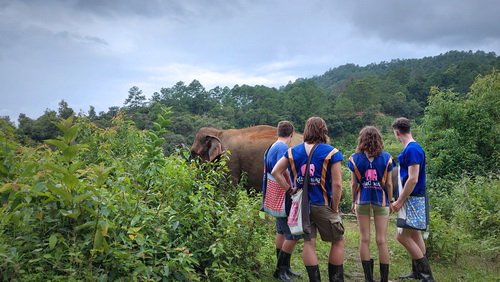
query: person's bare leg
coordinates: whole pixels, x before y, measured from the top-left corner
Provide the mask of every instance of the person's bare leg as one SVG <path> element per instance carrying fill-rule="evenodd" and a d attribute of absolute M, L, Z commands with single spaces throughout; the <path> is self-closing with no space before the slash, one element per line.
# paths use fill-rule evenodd
<path fill-rule="evenodd" d="M 285 241 L 285 235 L 283 234 L 276 233 L 276 237 L 275 242 L 277 250 L 278 249 L 282 249 L 283 244 Z"/>
<path fill-rule="evenodd" d="M 282 251 L 290 254 L 294 252 L 293 251 L 295 247 L 298 242 L 298 240 L 285 240 L 282 245 L 281 251 L 282 249 Z"/>
<path fill-rule="evenodd" d="M 421 231 L 414 230 L 417 231 L 412 233 L 412 238 L 416 243 L 419 247 L 424 255 L 426 254 L 426 248 Z"/>
<path fill-rule="evenodd" d="M 404 246 L 410 255 L 413 259 L 419 259 L 423 257 L 423 253 L 418 244 L 414 241 L 413 236 L 417 236 L 413 232 L 421 232 L 417 230 L 406 229 L 404 227 L 402 233 L 397 235 L 396 237 L 399 242 Z"/>
<path fill-rule="evenodd" d="M 378 249 L 379 255 L 379 262 L 383 264 L 389 264 L 389 253 L 388 249 L 386 236 L 389 216 L 385 216 L 374 216 L 374 220 L 376 233 L 376 241 Z"/>
<path fill-rule="evenodd" d="M 329 263 L 335 265 L 343 265 L 344 257 L 344 240 L 341 241 L 332 243 L 329 256 Z"/>
<path fill-rule="evenodd" d="M 316 243 L 316 239 L 314 238 L 309 241 L 305 240 L 304 241 L 304 246 L 302 254 L 305 267 L 306 266 L 314 266 L 318 265 L 318 261 L 317 256 L 315 251 Z"/>
<path fill-rule="evenodd" d="M 360 253 L 360 257 L 362 261 L 369 261 L 370 259 L 370 253 L 369 249 L 370 241 L 370 216 L 368 215 L 357 215 L 357 219 L 359 227 L 360 233 L 359 249 Z"/>

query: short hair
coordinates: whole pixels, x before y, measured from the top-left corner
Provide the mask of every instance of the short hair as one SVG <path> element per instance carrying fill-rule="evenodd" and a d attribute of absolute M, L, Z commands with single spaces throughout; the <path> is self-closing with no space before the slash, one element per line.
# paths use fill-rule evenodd
<path fill-rule="evenodd" d="M 358 138 L 358 144 L 356 149 L 356 153 L 362 152 L 368 155 L 368 157 L 376 157 L 382 154 L 384 148 L 383 143 L 380 132 L 379 133 L 378 129 L 372 126 L 365 126 L 360 132 Z"/>
<path fill-rule="evenodd" d="M 310 117 L 306 122 L 303 137 L 305 142 L 313 144 L 324 143 L 329 143 L 328 131 L 326 123 L 322 118 L 318 117 Z"/>
<path fill-rule="evenodd" d="M 277 132 L 279 137 L 288 137 L 294 132 L 294 128 L 291 122 L 287 121 L 280 121 L 278 124 L 277 128 Z"/>
<path fill-rule="evenodd" d="M 411 126 L 410 122 L 407 118 L 403 117 L 399 117 L 401 118 L 397 118 L 392 124 L 392 128 L 395 130 L 399 130 L 398 131 L 403 134 L 407 134 L 411 132 L 410 131 Z"/>

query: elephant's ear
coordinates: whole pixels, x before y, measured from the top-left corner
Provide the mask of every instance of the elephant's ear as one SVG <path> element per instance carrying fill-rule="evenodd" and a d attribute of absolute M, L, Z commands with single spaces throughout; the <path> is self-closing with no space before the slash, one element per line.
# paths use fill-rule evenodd
<path fill-rule="evenodd" d="M 209 143 L 210 148 L 209 149 L 208 156 L 209 154 L 209 161 L 212 161 L 218 157 L 223 153 L 222 144 L 222 142 L 218 137 L 210 135 L 211 136 L 207 136 L 212 140 Z"/>

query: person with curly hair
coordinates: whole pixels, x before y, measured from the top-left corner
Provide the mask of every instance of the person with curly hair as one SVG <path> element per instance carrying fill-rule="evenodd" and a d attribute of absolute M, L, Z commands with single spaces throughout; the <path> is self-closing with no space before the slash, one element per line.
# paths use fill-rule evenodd
<path fill-rule="evenodd" d="M 360 256 L 365 277 L 365 281 L 373 281 L 373 271 L 374 261 L 370 257 L 369 244 L 370 246 L 370 219 L 373 214 L 375 228 L 376 242 L 378 248 L 380 267 L 381 281 L 388 281 L 389 267 L 389 255 L 386 237 L 390 210 L 390 204 L 393 194 L 392 172 L 394 165 L 391 155 L 383 150 L 384 148 L 381 136 L 378 130 L 372 126 L 366 126 L 359 132 L 357 147 L 355 153 L 350 156 L 346 166 L 352 171 L 351 176 L 352 210 L 356 215 L 360 233 L 360 240 L 359 244 Z"/>

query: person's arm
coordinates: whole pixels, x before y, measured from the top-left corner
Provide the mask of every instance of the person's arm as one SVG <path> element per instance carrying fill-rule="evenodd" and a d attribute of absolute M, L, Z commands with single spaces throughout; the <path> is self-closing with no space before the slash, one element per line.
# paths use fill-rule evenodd
<path fill-rule="evenodd" d="M 388 173 L 386 183 L 387 190 L 389 202 L 391 202 L 393 198 L 393 186 L 392 175 L 393 171 L 388 171 Z"/>
<path fill-rule="evenodd" d="M 287 158 L 286 157 L 282 157 L 276 164 L 273 169 L 271 173 L 271 174 L 276 180 L 280 186 L 280 187 L 286 191 L 290 194 L 294 194 L 295 190 L 288 182 L 285 177 L 285 176 L 284 172 L 287 170 L 288 166 L 289 163 Z"/>
<path fill-rule="evenodd" d="M 334 163 L 333 163 L 331 167 L 331 174 L 332 180 L 331 178 L 332 186 L 332 193 L 333 203 L 332 208 L 334 212 L 339 212 L 339 205 L 341 197 L 342 191 L 342 178 L 341 167 L 341 163 L 342 162 L 338 161 Z"/>
<path fill-rule="evenodd" d="M 408 178 L 404 186 L 401 194 L 397 200 L 391 205 L 394 211 L 399 211 L 403 205 L 405 200 L 408 198 L 414 189 L 418 181 L 418 178 L 420 165 L 415 163 L 408 167 Z"/>
<path fill-rule="evenodd" d="M 358 193 L 358 189 L 359 185 L 357 181 L 357 176 L 356 178 L 355 172 L 352 171 L 351 174 L 351 187 L 352 201 L 352 205 L 351 209 L 353 213 L 357 213 L 355 211 L 355 199 Z"/>
<path fill-rule="evenodd" d="M 389 200 L 389 203 L 391 203 L 393 198 L 393 188 L 392 175 L 393 171 L 388 171 L 387 174 L 386 182 L 387 192 L 387 196 Z M 389 204 L 390 209 L 391 209 L 390 213 L 393 213 L 391 204 Z"/>

